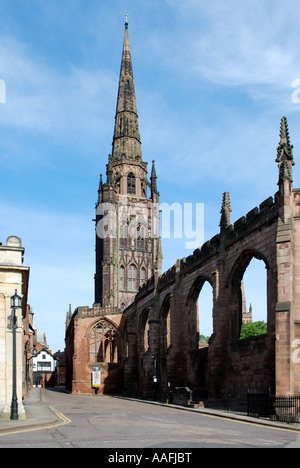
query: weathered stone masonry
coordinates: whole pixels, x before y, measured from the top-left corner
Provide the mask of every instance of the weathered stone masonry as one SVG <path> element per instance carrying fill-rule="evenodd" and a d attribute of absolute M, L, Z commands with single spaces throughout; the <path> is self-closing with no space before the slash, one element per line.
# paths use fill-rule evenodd
<path fill-rule="evenodd" d="M 300 390 L 299 365 L 295 348 L 300 335 L 299 282 L 300 251 L 299 214 L 300 190 L 292 190 L 292 148 L 290 144 L 286 119 L 282 118 L 281 126 L 281 138 L 278 151 L 283 148 L 283 163 L 279 158 L 279 192 L 230 226 L 230 207 L 225 202 L 229 195 L 224 195 L 220 228 L 220 233 L 206 243 L 191 256 L 180 260 L 161 277 L 153 277 L 138 293 L 133 304 L 126 310 L 125 343 L 128 353 L 124 361 L 124 388 L 128 393 L 137 392 L 147 397 L 153 395 L 154 388 L 161 394 L 166 394 L 169 388 L 186 386 L 193 390 L 204 386 L 210 400 L 244 396 L 248 389 L 254 391 L 274 391 L 278 394 L 298 394 Z M 267 314 L 268 334 L 245 340 L 239 340 L 242 317 L 242 296 L 241 281 L 248 265 L 254 257 L 264 262 L 267 272 Z M 209 282 L 213 289 L 213 333 L 203 364 L 203 350 L 198 349 L 197 300 L 205 281 Z M 148 327 L 148 350 L 143 344 L 146 322 Z M 283 173 L 281 164 L 288 166 L 288 178 Z M 154 372 L 158 383 L 153 383 Z M 170 316 L 166 324 L 167 311 Z M 205 376 L 201 375 L 203 365 Z"/>
<path fill-rule="evenodd" d="M 98 393 L 122 392 L 134 396 L 164 398 L 171 388 L 188 387 L 193 391 L 193 396 L 210 400 L 244 397 L 248 391 L 274 391 L 278 394 L 298 394 L 300 390 L 300 258 L 300 189 L 293 189 L 293 149 L 289 137 L 286 117 L 281 120 L 280 139 L 276 160 L 279 172 L 277 193 L 266 200 L 232 225 L 230 219 L 231 210 L 228 192 L 223 195 L 219 233 L 190 256 L 176 261 L 178 262 L 161 276 L 161 254 L 159 238 L 143 239 L 142 228 L 151 231 L 151 217 L 139 226 L 140 237 L 135 242 L 126 237 L 96 239 L 95 303 L 92 308 L 78 306 L 67 325 L 66 338 L 67 373 L 67 387 L 75 393 L 92 393 L 91 372 L 95 366 L 100 367 L 103 385 Z M 129 206 L 139 203 L 150 211 L 152 205 L 160 203 L 154 163 L 149 183 L 147 179 L 147 164 L 142 161 L 127 24 L 126 22 L 112 154 L 107 163 L 107 182 L 100 181 L 97 206 L 109 202 L 118 207 L 118 199 L 125 196 Z M 253 257 L 260 260 L 265 264 L 267 281 L 267 319 L 268 331 L 266 335 L 240 340 L 243 309 L 243 293 L 242 278 Z M 213 293 L 213 332 L 207 348 L 199 349 L 198 298 L 206 281 L 211 285 Z M 147 187 L 152 194 L 147 197 Z M 97 213 L 96 223 L 101 219 Z M 123 226 L 118 226 L 119 235 Z"/>

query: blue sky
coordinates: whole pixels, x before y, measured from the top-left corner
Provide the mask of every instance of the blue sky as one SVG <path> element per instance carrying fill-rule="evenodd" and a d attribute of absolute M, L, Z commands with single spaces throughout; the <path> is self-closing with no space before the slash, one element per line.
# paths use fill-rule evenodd
<path fill-rule="evenodd" d="M 2 0 L 0 4 L 0 79 L 6 84 L 6 103 L 0 103 L 0 217 L 1 221 L 0 240 L 4 244 L 8 235 L 19 235 L 25 247 L 25 263 L 31 267 L 29 301 L 35 314 L 34 320 L 39 332 L 46 332 L 50 347 L 55 350 L 64 348 L 64 322 L 68 306 L 92 305 L 94 292 L 94 212 L 100 173 L 104 173 L 108 155 L 111 149 L 124 28 L 124 18 L 127 11 L 143 154 L 143 159 L 149 163 L 155 158 L 161 202 L 205 203 L 205 241 L 219 232 L 220 209 L 223 191 L 231 192 L 232 223 L 277 191 L 277 167 L 275 162 L 281 116 L 287 115 L 296 164 L 294 168 L 294 186 L 300 186 L 298 155 L 300 151 L 300 104 L 292 100 L 294 81 L 300 79 L 299 4 L 298 0 L 210 0 L 153 0 L 149 2 L 138 0 Z M 191 252 L 185 250 L 185 239 L 165 240 L 163 241 L 164 271 Z"/>

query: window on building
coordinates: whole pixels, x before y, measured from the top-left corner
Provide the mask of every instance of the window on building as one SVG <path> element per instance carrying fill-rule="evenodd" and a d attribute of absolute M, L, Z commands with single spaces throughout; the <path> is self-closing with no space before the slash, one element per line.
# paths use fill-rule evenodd
<path fill-rule="evenodd" d="M 37 362 L 37 371 L 39 372 L 43 371 L 48 372 L 46 371 L 51 371 L 51 362 Z"/>
<path fill-rule="evenodd" d="M 135 194 L 136 192 L 136 181 L 135 177 L 133 173 L 129 173 L 127 179 L 127 193 L 130 194 Z"/>
<path fill-rule="evenodd" d="M 124 289 L 124 275 L 125 269 L 122 265 L 120 268 L 119 277 L 119 287 L 120 289 Z"/>
<path fill-rule="evenodd" d="M 94 362 L 117 363 L 119 358 L 118 352 L 117 339 L 117 332 L 114 326 L 105 320 L 100 320 L 92 329 L 90 333 L 89 339 L 90 353 L 90 361 Z"/>
<path fill-rule="evenodd" d="M 130 265 L 128 271 L 128 290 L 132 291 L 136 291 L 136 269 L 134 265 Z"/>
<path fill-rule="evenodd" d="M 137 249 L 143 249 L 144 251 L 146 244 L 145 242 L 146 238 L 146 230 L 144 225 L 143 224 L 139 224 L 137 228 Z"/>
<path fill-rule="evenodd" d="M 142 286 L 145 282 L 146 276 L 146 272 L 144 268 L 142 268 L 140 272 L 140 286 Z"/>

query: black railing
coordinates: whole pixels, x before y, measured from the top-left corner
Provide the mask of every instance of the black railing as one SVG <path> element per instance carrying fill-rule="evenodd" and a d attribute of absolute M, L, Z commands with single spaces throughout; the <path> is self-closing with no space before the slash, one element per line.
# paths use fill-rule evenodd
<path fill-rule="evenodd" d="M 254 416 L 270 418 L 273 421 L 300 424 L 300 396 L 275 396 L 269 393 L 252 393 L 248 392 L 247 397 L 247 410 L 248 416 Z"/>

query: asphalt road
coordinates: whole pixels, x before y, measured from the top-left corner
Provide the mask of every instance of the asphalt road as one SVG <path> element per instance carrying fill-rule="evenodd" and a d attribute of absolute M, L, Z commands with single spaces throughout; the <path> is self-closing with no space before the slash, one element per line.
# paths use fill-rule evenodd
<path fill-rule="evenodd" d="M 184 461 L 189 462 L 187 454 L 198 448 L 300 448 L 300 432 L 293 431 L 271 427 L 196 413 L 166 406 L 162 406 L 114 397 L 104 396 L 74 395 L 48 390 L 43 390 L 43 400 L 54 409 L 56 413 L 61 415 L 61 424 L 46 428 L 24 429 L 24 431 L 0 436 L 0 448 L 99 448 L 106 449 L 105 456 L 115 458 L 125 456 L 114 449 L 131 449 L 132 455 L 139 453 L 138 449 L 152 449 L 152 454 L 161 449 L 169 449 L 165 453 L 172 451 L 186 454 Z M 177 464 L 181 460 L 153 460 L 158 462 L 167 461 L 172 464 Z M 142 466 L 135 458 L 128 460 L 133 464 Z M 124 461 L 112 459 L 108 461 Z"/>

